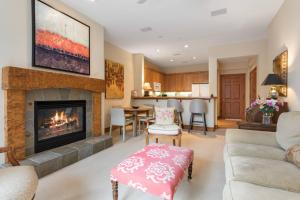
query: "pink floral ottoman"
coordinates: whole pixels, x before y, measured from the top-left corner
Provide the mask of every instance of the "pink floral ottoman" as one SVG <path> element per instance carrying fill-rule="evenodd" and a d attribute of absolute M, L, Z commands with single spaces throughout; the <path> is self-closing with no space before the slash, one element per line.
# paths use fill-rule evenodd
<path fill-rule="evenodd" d="M 166 200 L 172 200 L 177 187 L 183 178 L 186 170 L 188 167 L 188 179 L 192 179 L 193 150 L 186 148 L 171 146 L 163 144 L 151 144 L 126 159 L 111 171 L 111 179 L 113 191 L 113 199 L 118 200 L 118 183 L 121 183 L 151 194 L 158 196 Z"/>

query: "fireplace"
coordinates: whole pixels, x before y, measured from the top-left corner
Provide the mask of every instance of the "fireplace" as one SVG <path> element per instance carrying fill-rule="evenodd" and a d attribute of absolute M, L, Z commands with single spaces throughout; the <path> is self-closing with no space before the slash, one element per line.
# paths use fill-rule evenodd
<path fill-rule="evenodd" d="M 35 143 L 35 153 L 36 153 L 50 149 L 64 145 L 81 140 L 86 139 L 86 101 L 36 101 L 34 108 L 34 121 Z"/>

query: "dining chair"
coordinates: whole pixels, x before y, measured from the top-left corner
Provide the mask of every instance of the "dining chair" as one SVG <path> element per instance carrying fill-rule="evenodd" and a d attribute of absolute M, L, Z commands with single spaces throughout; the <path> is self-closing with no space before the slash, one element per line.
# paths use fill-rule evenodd
<path fill-rule="evenodd" d="M 111 111 L 111 115 L 110 132 L 110 137 L 112 134 L 112 128 L 113 126 L 117 126 L 122 127 L 123 142 L 125 141 L 126 133 L 126 126 L 132 124 L 133 135 L 134 137 L 135 132 L 134 119 L 132 118 L 126 117 L 125 113 L 123 108 L 112 108 Z"/>
<path fill-rule="evenodd" d="M 146 104 L 144 105 L 153 108 L 149 111 L 149 115 L 138 116 L 139 118 L 138 130 L 138 134 L 142 133 L 141 132 L 141 125 L 142 123 L 146 124 L 146 128 L 150 127 L 149 126 L 149 124 L 155 123 L 155 118 L 154 105 L 152 104 Z"/>
<path fill-rule="evenodd" d="M 184 110 L 182 105 L 180 101 L 176 99 L 168 99 L 167 102 L 167 107 L 174 107 L 175 109 L 175 119 L 178 125 L 182 128 L 183 128 L 183 121 L 182 114 Z"/>

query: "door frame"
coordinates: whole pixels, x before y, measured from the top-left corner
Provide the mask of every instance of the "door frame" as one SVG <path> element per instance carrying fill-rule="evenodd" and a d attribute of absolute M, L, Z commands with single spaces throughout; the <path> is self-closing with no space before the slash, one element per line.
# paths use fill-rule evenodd
<path fill-rule="evenodd" d="M 255 73 L 256 80 L 255 85 L 255 100 L 257 97 L 257 66 L 255 67 L 250 71 L 249 76 L 249 101 L 251 105 L 252 102 L 252 98 L 251 100 L 252 96 L 252 83 L 251 85 L 252 81 L 252 76 L 251 76 L 254 71 Z"/>
<path fill-rule="evenodd" d="M 240 111 L 240 119 L 245 119 L 246 101 L 246 73 L 240 73 L 236 74 L 220 74 L 220 99 L 219 103 L 220 113 L 220 118 L 221 118 L 225 119 L 223 115 L 222 108 L 223 110 L 222 105 L 223 89 L 222 85 L 223 81 L 223 77 L 230 76 L 238 76 L 242 78 L 244 87 L 244 93 L 242 94 L 243 96 L 243 101 L 241 102 Z"/>

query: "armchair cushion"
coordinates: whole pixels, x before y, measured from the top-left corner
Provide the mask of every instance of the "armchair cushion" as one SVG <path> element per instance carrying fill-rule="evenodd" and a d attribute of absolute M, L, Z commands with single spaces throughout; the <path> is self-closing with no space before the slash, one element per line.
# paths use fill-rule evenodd
<path fill-rule="evenodd" d="M 170 125 L 174 123 L 174 109 L 173 107 L 169 108 L 165 108 L 155 107 L 155 119 L 156 119 L 155 123 L 161 125 Z"/>
<path fill-rule="evenodd" d="M 167 125 L 162 125 L 154 124 L 149 126 L 148 131 L 150 134 L 154 134 L 169 135 L 176 135 L 182 132 L 181 131 L 181 130 L 179 126 L 175 124 Z"/>
<path fill-rule="evenodd" d="M 38 183 L 38 178 L 36 173 L 33 167 L 31 166 L 19 166 L 15 167 L 10 167 L 2 169 L 0 169 L 0 199 L 3 200 L 32 200 L 33 197 L 36 191 Z"/>

